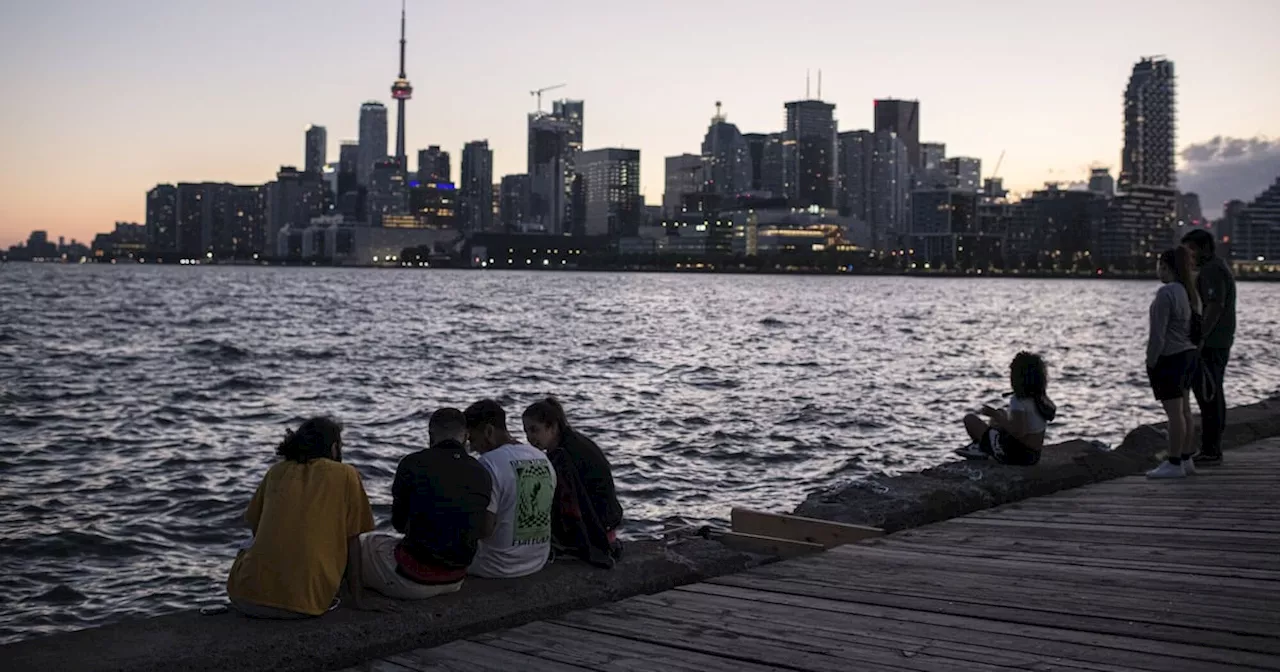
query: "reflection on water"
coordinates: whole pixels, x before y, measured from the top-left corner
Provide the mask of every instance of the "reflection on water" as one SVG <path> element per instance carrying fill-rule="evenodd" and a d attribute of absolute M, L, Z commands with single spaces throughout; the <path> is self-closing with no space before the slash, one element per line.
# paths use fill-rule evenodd
<path fill-rule="evenodd" d="M 793 507 L 808 490 L 874 472 L 918 469 L 946 459 L 962 437 L 960 414 L 1006 390 L 1006 364 L 1019 348 L 1042 350 L 1051 362 L 1051 391 L 1061 410 L 1052 439 L 1082 436 L 1115 442 L 1129 427 L 1158 418 L 1141 367 L 1146 311 L 1155 283 L 766 276 L 439 272 L 320 269 L 108 267 L 11 264 L 0 266 L 0 589 L 0 642 L 218 600 L 235 546 L 246 534 L 238 519 L 286 427 L 314 413 L 332 412 L 347 424 L 345 459 L 360 468 L 380 522 L 389 514 L 389 485 L 399 456 L 423 446 L 430 412 L 490 395 L 504 403 L 516 431 L 520 409 L 546 392 L 560 395 L 576 424 L 600 443 L 614 463 L 632 537 L 651 533 L 665 522 L 724 518 L 732 503 L 777 510 Z M 1280 284 L 1240 286 L 1241 328 L 1229 373 L 1228 395 L 1236 403 L 1274 394 L 1280 375 Z"/>

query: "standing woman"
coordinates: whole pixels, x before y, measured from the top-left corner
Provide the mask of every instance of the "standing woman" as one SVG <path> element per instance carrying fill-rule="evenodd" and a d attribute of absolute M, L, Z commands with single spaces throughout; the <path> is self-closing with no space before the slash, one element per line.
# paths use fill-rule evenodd
<path fill-rule="evenodd" d="M 374 530 L 372 511 L 357 469 L 341 462 L 341 424 L 325 416 L 307 420 L 295 431 L 289 431 L 276 452 L 282 459 L 270 467 L 258 487 L 244 516 L 253 533 L 253 543 L 235 559 L 226 586 L 233 607 L 247 616 L 262 618 L 302 618 L 321 615 L 330 609 L 345 574 L 353 608 L 367 608 L 362 598 L 359 535 Z"/>
<path fill-rule="evenodd" d="M 597 565 L 610 567 L 621 552 L 615 533 L 623 518 L 622 508 L 617 498 L 611 467 L 603 452 L 594 442 L 571 427 L 561 404 L 552 396 L 528 406 L 522 415 L 525 432 L 531 444 L 547 453 L 557 473 L 557 490 L 552 522 L 553 542 L 558 549 Z"/>
<path fill-rule="evenodd" d="M 1165 462 L 1147 473 L 1148 479 L 1181 478 L 1195 473 L 1192 442 L 1194 428 L 1190 404 L 1190 389 L 1197 366 L 1196 344 L 1201 304 L 1195 286 L 1193 273 L 1194 263 L 1190 250 L 1183 246 L 1163 252 L 1159 257 L 1157 273 L 1162 283 L 1150 307 L 1150 328 L 1146 356 L 1146 365 L 1151 386 L 1157 400 L 1161 402 L 1168 418 L 1168 456 Z"/>

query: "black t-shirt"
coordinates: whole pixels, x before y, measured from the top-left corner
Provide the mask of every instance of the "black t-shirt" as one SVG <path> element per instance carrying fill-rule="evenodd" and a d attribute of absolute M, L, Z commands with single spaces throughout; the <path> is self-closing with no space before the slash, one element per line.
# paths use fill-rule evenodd
<path fill-rule="evenodd" d="M 392 523 L 396 530 L 406 534 L 401 546 L 415 559 L 424 564 L 443 569 L 465 569 L 473 561 L 492 490 L 492 480 L 487 470 L 456 441 L 444 441 L 430 448 L 410 454 L 400 461 L 392 486 L 393 502 Z"/>
<path fill-rule="evenodd" d="M 617 497 L 615 485 L 610 464 L 601 450 L 593 441 L 573 430 L 567 430 L 562 437 L 562 446 L 577 472 L 598 518 L 607 530 L 613 530 L 621 524 L 623 513 Z"/>
<path fill-rule="evenodd" d="M 1230 348 L 1233 344 L 1236 326 L 1236 285 L 1230 268 L 1223 259 L 1216 257 L 1201 267 L 1196 283 L 1197 290 L 1203 305 L 1215 303 L 1222 304 L 1222 313 L 1211 330 L 1203 334 L 1203 346 L 1210 348 Z"/>

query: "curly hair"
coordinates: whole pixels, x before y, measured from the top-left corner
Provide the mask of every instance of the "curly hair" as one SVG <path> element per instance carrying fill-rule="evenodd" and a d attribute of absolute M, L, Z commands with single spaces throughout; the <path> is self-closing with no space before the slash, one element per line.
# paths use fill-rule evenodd
<path fill-rule="evenodd" d="M 302 463 L 321 458 L 333 458 L 333 446 L 337 446 L 337 460 L 341 462 L 341 434 L 343 430 L 342 424 L 327 416 L 318 416 L 304 421 L 296 430 L 287 430 L 285 438 L 277 448 L 276 453 L 286 459 Z"/>
<path fill-rule="evenodd" d="M 1011 379 L 1014 395 L 1021 398 L 1030 398 L 1034 399 L 1045 395 L 1047 391 L 1047 365 L 1042 357 L 1030 352 L 1022 351 L 1015 356 L 1011 364 Z"/>

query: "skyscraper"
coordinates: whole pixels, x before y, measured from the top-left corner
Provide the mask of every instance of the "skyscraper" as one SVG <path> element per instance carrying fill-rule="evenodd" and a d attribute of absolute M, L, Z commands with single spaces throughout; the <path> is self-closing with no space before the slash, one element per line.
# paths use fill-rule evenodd
<path fill-rule="evenodd" d="M 354 141 L 347 140 L 341 142 L 338 165 L 336 198 L 339 214 L 354 219 L 360 219 L 363 205 L 360 193 L 362 187 L 358 180 L 358 168 L 360 161 L 360 146 Z M 276 242 L 272 240 L 267 240 L 267 249 L 274 250 Z"/>
<path fill-rule="evenodd" d="M 760 189 L 776 197 L 781 198 L 786 196 L 786 173 L 785 166 L 784 133 L 772 133 L 767 136 L 762 151 L 760 175 Z"/>
<path fill-rule="evenodd" d="M 446 151 L 442 151 L 439 145 L 431 145 L 426 149 L 418 150 L 417 173 L 417 180 L 422 183 L 451 182 L 451 165 L 450 154 Z"/>
<path fill-rule="evenodd" d="M 515 232 L 520 230 L 522 225 L 527 218 L 527 214 L 529 195 L 529 183 L 528 176 L 524 174 L 504 175 L 500 181 L 499 208 L 503 231 Z"/>
<path fill-rule="evenodd" d="M 837 206 L 842 214 L 850 215 L 870 225 L 870 178 L 874 146 L 874 134 L 867 130 L 844 131 L 838 134 L 838 157 L 837 161 L 838 191 Z"/>
<path fill-rule="evenodd" d="M 743 134 L 743 138 L 747 145 L 750 165 L 750 172 L 751 180 L 749 189 L 753 191 L 763 191 L 763 170 L 765 153 L 770 135 L 761 133 Z"/>
<path fill-rule="evenodd" d="M 874 131 L 879 132 L 893 132 L 906 148 L 912 172 L 922 167 L 920 145 L 919 102 L 894 99 L 879 99 L 874 101 Z"/>
<path fill-rule="evenodd" d="M 575 191 L 575 184 L 579 181 L 574 167 L 576 155 L 581 151 L 584 135 L 584 102 L 562 100 L 553 102 L 553 109 L 551 113 L 536 112 L 529 115 L 528 135 L 529 221 L 547 234 L 570 234 L 582 224 L 585 214 L 582 210 L 582 193 Z"/>
<path fill-rule="evenodd" d="M 1134 186 L 1141 186 L 1174 188 L 1176 184 L 1175 151 L 1176 122 L 1175 117 L 1175 80 L 1173 63 L 1161 57 L 1142 58 L 1134 67 L 1124 97 L 1124 146 L 1119 184 L 1122 191 Z"/>
<path fill-rule="evenodd" d="M 406 103 L 412 96 L 412 87 L 407 78 L 405 64 L 406 41 L 405 37 L 406 21 L 405 2 L 402 0 L 402 10 L 399 47 L 399 73 L 391 88 L 392 97 L 397 101 L 397 128 L 395 160 L 402 174 L 407 173 L 408 168 L 406 156 L 406 124 L 405 113 Z"/>
<path fill-rule="evenodd" d="M 981 163 L 980 159 L 968 157 L 954 157 L 943 160 L 943 166 L 948 178 L 948 187 L 968 192 L 977 192 L 981 190 Z"/>
<path fill-rule="evenodd" d="M 388 139 L 387 134 L 387 109 L 382 103 L 375 101 L 368 101 L 361 106 L 359 124 L 359 152 L 357 168 L 357 182 L 363 186 L 368 186 L 371 172 L 375 163 L 387 158 Z"/>
<path fill-rule="evenodd" d="M 786 128 L 783 139 L 785 195 L 792 207 L 806 208 L 812 206 L 835 207 L 836 175 L 836 149 L 837 135 L 834 114 L 835 105 L 818 100 L 804 100 L 786 103 Z"/>
<path fill-rule="evenodd" d="M 1092 168 L 1090 178 L 1088 185 L 1089 191 L 1101 194 L 1109 198 L 1113 197 L 1115 193 L 1115 180 L 1111 175 L 1108 168 Z"/>
<path fill-rule="evenodd" d="M 368 207 L 368 221 L 371 226 L 382 226 L 385 216 L 403 215 L 409 212 L 409 196 L 404 174 L 394 158 L 387 157 L 376 162 L 371 173 L 367 199 Z"/>
<path fill-rule="evenodd" d="M 582 152 L 576 159 L 577 172 L 581 175 L 585 197 L 584 229 L 587 235 L 635 236 L 644 216 L 643 205 L 639 190 L 640 150 L 607 148 Z"/>
<path fill-rule="evenodd" d="M 461 179 L 458 186 L 459 222 L 462 231 L 466 233 L 488 232 L 493 230 L 492 202 L 493 198 L 493 154 L 486 140 L 467 142 L 463 148 L 461 162 Z"/>
<path fill-rule="evenodd" d="M 271 254 L 277 250 L 280 232 L 287 227 L 295 229 L 303 228 L 309 225 L 311 218 L 324 214 L 324 186 L 320 180 L 309 180 L 293 166 L 282 166 L 277 174 L 276 180 L 265 185 L 265 205 L 266 215 L 264 248 L 259 251 Z"/>
<path fill-rule="evenodd" d="M 169 184 L 160 184 L 147 192 L 146 205 L 146 227 L 148 247 L 153 254 L 171 254 L 177 252 L 177 188 Z"/>
<path fill-rule="evenodd" d="M 305 153 L 304 162 L 305 170 L 309 175 L 318 176 L 322 174 L 324 166 L 327 161 L 327 133 L 324 126 L 309 125 L 305 133 Z"/>
<path fill-rule="evenodd" d="M 263 188 L 259 186 L 244 186 L 221 183 L 182 183 L 177 186 L 177 251 L 183 258 L 200 259 L 250 259 L 253 254 L 262 252 L 265 224 Z M 319 185 L 318 181 L 304 181 L 308 184 Z"/>
<path fill-rule="evenodd" d="M 1221 244 L 1227 242 L 1231 258 L 1249 262 L 1266 262 L 1273 264 L 1280 259 L 1280 176 L 1272 185 L 1247 204 L 1235 201 L 1228 205 L 1225 215 L 1230 239 L 1217 241 Z"/>
<path fill-rule="evenodd" d="M 703 175 L 704 165 L 702 157 L 690 153 L 665 158 L 663 208 L 666 216 L 673 216 L 681 212 L 684 196 L 698 192 L 702 189 L 704 181 Z"/>
<path fill-rule="evenodd" d="M 751 190 L 751 160 L 749 147 L 737 126 L 726 121 L 720 110 L 720 103 L 716 102 L 716 114 L 712 119 L 701 146 L 702 158 L 706 167 L 703 177 L 705 182 L 704 191 L 730 197 Z"/>

